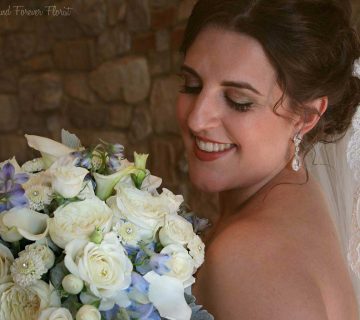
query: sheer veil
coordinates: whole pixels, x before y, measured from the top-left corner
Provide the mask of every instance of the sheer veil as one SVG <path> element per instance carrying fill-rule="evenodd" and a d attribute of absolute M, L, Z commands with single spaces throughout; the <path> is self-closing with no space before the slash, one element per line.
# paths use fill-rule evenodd
<path fill-rule="evenodd" d="M 343 253 L 348 263 L 349 268 L 356 294 L 358 303 L 360 308 L 360 190 L 359 186 L 360 168 L 360 115 L 358 111 L 354 118 L 352 126 L 344 137 L 335 143 L 324 144 L 320 143 L 316 144 L 314 150 L 307 155 L 306 160 L 306 164 L 310 172 L 320 183 L 327 198 L 333 221 L 337 229 L 339 238 L 341 242 Z"/>

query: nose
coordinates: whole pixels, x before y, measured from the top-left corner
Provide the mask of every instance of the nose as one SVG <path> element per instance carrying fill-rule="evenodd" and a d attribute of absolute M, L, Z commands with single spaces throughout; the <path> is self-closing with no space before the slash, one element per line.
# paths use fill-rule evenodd
<path fill-rule="evenodd" d="M 218 127 L 221 122 L 220 117 L 221 116 L 219 107 L 215 97 L 212 96 L 203 91 L 193 100 L 191 111 L 188 116 L 187 122 L 188 126 L 192 132 L 197 133 L 204 132 L 211 129 Z"/>

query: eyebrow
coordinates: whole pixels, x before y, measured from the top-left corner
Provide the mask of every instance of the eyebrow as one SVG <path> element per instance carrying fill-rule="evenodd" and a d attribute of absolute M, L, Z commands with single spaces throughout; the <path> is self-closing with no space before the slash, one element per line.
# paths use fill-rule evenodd
<path fill-rule="evenodd" d="M 239 88 L 242 89 L 246 89 L 252 91 L 258 95 L 262 95 L 258 90 L 253 87 L 250 83 L 241 81 L 223 81 L 221 84 L 222 86 Z M 197 72 L 193 69 L 190 67 L 186 65 L 182 65 L 181 67 L 181 71 L 184 71 L 189 73 L 201 79 L 201 78 Z"/>

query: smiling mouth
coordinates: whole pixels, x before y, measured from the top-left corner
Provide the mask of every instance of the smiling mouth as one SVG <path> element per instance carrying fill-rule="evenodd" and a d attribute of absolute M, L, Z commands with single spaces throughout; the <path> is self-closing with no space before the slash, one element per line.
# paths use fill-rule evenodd
<path fill-rule="evenodd" d="M 198 137 L 195 137 L 195 141 L 198 148 L 202 151 L 208 152 L 210 153 L 221 152 L 226 151 L 236 146 L 234 145 L 236 144 L 224 143 L 217 143 L 213 142 L 205 141 Z"/>

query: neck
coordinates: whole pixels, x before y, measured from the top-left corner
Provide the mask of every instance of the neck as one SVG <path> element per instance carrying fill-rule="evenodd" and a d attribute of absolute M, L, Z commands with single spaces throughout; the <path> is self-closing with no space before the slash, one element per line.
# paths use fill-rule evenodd
<path fill-rule="evenodd" d="M 241 187 L 220 192 L 219 197 L 219 203 L 221 216 L 220 217 L 221 220 L 228 218 L 241 210 L 246 204 L 255 199 L 261 199 L 265 197 L 267 193 L 271 191 L 272 188 L 279 184 L 288 183 L 304 183 L 306 180 L 306 171 L 303 167 L 299 172 L 295 172 L 287 166 L 286 167 L 262 180 L 257 183 L 250 186 Z"/>

